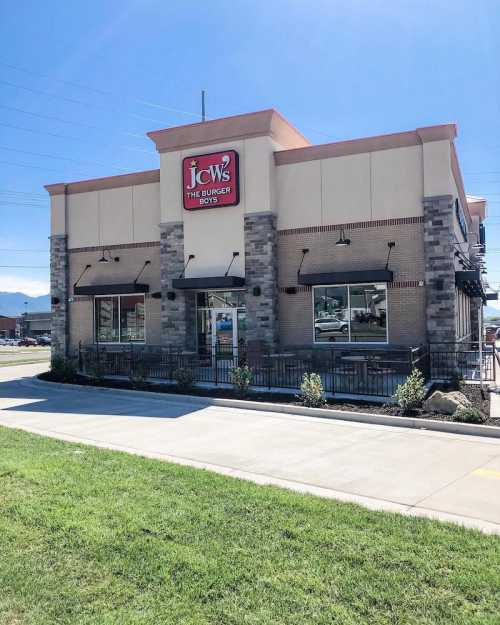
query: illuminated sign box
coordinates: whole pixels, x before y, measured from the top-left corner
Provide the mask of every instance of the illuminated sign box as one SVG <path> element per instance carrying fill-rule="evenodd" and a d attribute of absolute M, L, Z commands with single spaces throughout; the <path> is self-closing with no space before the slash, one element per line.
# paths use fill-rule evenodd
<path fill-rule="evenodd" d="M 183 194 L 183 205 L 186 210 L 192 210 L 237 205 L 239 201 L 239 162 L 238 153 L 233 149 L 214 153 L 187 157 L 183 159 L 182 166 Z"/>

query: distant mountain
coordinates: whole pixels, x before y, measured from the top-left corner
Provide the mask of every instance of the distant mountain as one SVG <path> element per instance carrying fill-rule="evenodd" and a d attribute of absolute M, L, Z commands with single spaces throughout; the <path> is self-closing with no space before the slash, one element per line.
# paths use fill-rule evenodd
<path fill-rule="evenodd" d="M 490 306 L 485 306 L 483 311 L 484 317 L 485 319 L 494 317 L 499 318 L 500 318 L 500 309 L 494 308 Z"/>
<path fill-rule="evenodd" d="M 11 316 L 18 316 L 25 312 L 26 310 L 25 302 L 27 302 L 27 312 L 41 312 L 50 311 L 50 294 L 36 297 L 32 297 L 20 292 L 4 292 L 0 291 L 0 315 Z"/>

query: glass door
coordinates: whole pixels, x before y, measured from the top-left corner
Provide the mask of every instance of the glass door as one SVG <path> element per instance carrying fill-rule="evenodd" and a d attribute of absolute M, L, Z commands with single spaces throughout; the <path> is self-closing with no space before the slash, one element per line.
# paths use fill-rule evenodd
<path fill-rule="evenodd" d="M 234 351 L 237 346 L 236 309 L 224 308 L 226 309 L 212 309 L 212 339 L 214 348 L 218 358 L 232 358 Z"/>

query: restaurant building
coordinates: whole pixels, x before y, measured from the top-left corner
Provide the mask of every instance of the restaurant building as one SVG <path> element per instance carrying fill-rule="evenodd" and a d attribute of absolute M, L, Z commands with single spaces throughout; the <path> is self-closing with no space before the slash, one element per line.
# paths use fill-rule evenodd
<path fill-rule="evenodd" d="M 336 346 L 410 346 L 478 339 L 478 310 L 487 297 L 480 262 L 484 246 L 485 199 L 466 195 L 454 144 L 457 128 L 451 123 L 380 136 L 314 145 L 275 110 L 257 112 L 149 132 L 159 154 L 159 169 L 77 182 L 52 184 L 46 187 L 51 197 L 51 263 L 52 333 L 54 354 L 74 353 L 79 344 L 160 346 L 195 352 L 222 346 L 263 346 L 275 350 L 293 346 L 328 348 Z"/>

